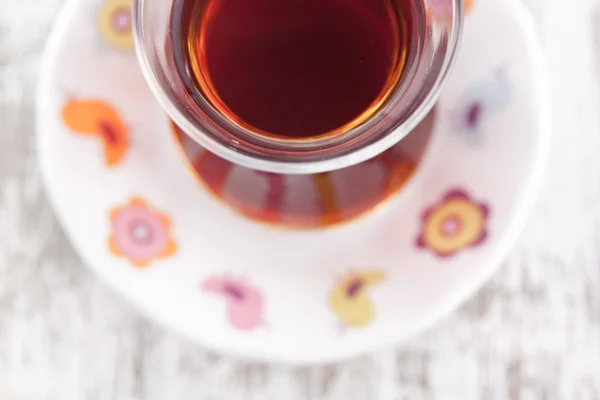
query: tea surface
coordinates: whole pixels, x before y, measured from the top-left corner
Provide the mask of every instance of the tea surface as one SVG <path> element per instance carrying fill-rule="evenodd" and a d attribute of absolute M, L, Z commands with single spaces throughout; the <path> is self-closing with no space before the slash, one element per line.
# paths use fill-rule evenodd
<path fill-rule="evenodd" d="M 376 112 L 399 80 L 409 39 L 404 18 L 389 0 L 175 0 L 173 8 L 174 21 L 181 25 L 170 28 L 184 32 L 179 37 L 188 41 L 182 47 L 186 53 L 183 59 L 187 65 L 178 67 L 210 103 L 229 119 L 254 132 L 288 138 L 303 138 L 341 133 L 359 124 Z"/>

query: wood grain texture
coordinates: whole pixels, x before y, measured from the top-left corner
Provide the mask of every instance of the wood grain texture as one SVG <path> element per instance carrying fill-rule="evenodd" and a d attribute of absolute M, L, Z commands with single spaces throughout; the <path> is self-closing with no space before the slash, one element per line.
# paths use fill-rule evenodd
<path fill-rule="evenodd" d="M 210 353 L 147 320 L 92 275 L 71 250 L 46 199 L 35 159 L 34 94 L 41 51 L 62 0 L 0 0 L 0 399 L 127 400 L 200 399 L 204 400 L 267 399 L 314 400 L 393 399 L 600 399 L 600 155 L 600 97 L 599 90 L 600 9 L 594 0 L 530 0 L 526 3 L 533 14 L 546 49 L 551 80 L 556 140 L 546 185 L 527 230 L 499 273 L 467 304 L 426 333 L 400 347 L 338 365 L 310 368 L 293 368 L 245 363 Z"/>

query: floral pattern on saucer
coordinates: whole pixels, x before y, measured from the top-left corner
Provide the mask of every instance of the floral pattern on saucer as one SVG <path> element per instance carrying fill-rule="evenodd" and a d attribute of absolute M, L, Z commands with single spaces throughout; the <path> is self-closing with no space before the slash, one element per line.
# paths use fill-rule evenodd
<path fill-rule="evenodd" d="M 128 259 L 131 264 L 139 268 L 145 268 L 155 260 L 168 258 L 176 252 L 177 246 L 170 233 L 171 222 L 165 214 L 151 210 L 144 200 L 134 197 L 125 206 L 113 209 L 110 214 L 110 220 L 112 228 L 112 233 L 109 239 L 109 248 L 112 254 Z"/>
<path fill-rule="evenodd" d="M 441 257 L 450 257 L 464 248 L 477 246 L 484 242 L 488 235 L 487 228 L 489 209 L 487 205 L 475 201 L 464 191 L 457 188 L 448 192 L 440 203 L 428 208 L 422 215 L 422 230 L 417 239 L 417 247 L 428 249 Z"/>
<path fill-rule="evenodd" d="M 112 106 L 103 100 L 91 99 L 79 100 L 81 99 L 70 99 L 63 106 L 61 110 L 61 114 L 64 124 L 74 132 L 84 136 L 89 136 L 98 138 L 102 142 L 104 153 L 104 161 L 107 167 L 114 167 L 120 164 L 125 157 L 129 149 L 129 138 L 128 129 L 120 115 Z"/>
<path fill-rule="evenodd" d="M 134 40 L 132 30 L 132 0 L 104 0 L 98 13 L 98 26 L 100 33 L 104 40 L 114 48 L 121 51 L 132 51 L 134 48 Z"/>
<path fill-rule="evenodd" d="M 476 82 L 470 86 L 462 95 L 459 101 L 460 107 L 456 110 L 455 117 L 456 130 L 459 135 L 465 138 L 467 143 L 471 145 L 479 146 L 483 145 L 484 137 L 485 124 L 489 122 L 489 117 L 500 113 L 511 104 L 513 87 L 507 77 L 505 69 L 499 68 L 486 78 Z"/>
<path fill-rule="evenodd" d="M 201 289 L 205 292 L 222 296 L 225 300 L 227 304 L 227 313 L 230 324 L 235 328 L 242 331 L 250 331 L 264 324 L 263 316 L 264 306 L 264 299 L 259 289 L 248 283 L 226 277 L 210 277 L 201 284 Z"/>
<path fill-rule="evenodd" d="M 346 276 L 334 285 L 329 295 L 329 305 L 332 310 L 340 321 L 343 327 L 358 328 L 366 326 L 374 319 L 375 311 L 375 307 L 370 297 L 370 291 L 374 286 L 383 282 L 386 278 L 385 273 L 380 270 L 374 269 L 370 270 L 363 270 L 352 272 Z"/>
<path fill-rule="evenodd" d="M 464 5 L 465 13 L 469 13 L 473 7 L 474 5 L 474 0 L 464 0 Z"/>

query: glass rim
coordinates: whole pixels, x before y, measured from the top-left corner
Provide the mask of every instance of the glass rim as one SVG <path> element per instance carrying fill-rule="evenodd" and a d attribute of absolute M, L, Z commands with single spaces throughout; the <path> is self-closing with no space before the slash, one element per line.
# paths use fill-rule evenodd
<path fill-rule="evenodd" d="M 372 158 L 393 146 L 411 132 L 431 110 L 437 101 L 443 84 L 446 80 L 457 51 L 462 31 L 463 0 L 450 0 L 452 4 L 452 21 L 447 40 L 447 48 L 435 79 L 417 105 L 402 123 L 369 142 L 368 133 L 360 131 L 361 125 L 331 138 L 320 138 L 296 140 L 283 140 L 279 138 L 260 137 L 259 139 L 281 147 L 280 151 L 301 150 L 293 156 L 274 158 L 264 154 L 257 154 L 239 147 L 239 142 L 234 139 L 230 145 L 220 142 L 203 131 L 187 117 L 164 87 L 149 57 L 145 44 L 144 10 L 147 5 L 147 0 L 133 0 L 132 18 L 133 22 L 133 34 L 137 58 L 144 76 L 153 94 L 169 117 L 190 137 L 207 150 L 233 163 L 253 169 L 274 173 L 295 174 L 308 174 L 326 172 L 351 166 Z M 345 151 L 332 152 L 321 147 L 329 145 L 326 141 L 334 139 L 338 145 L 344 145 L 353 140 L 359 140 L 358 144 Z M 303 157 L 302 151 L 310 151 L 308 147 L 294 146 L 302 143 L 311 145 L 323 154 L 315 158 Z"/>

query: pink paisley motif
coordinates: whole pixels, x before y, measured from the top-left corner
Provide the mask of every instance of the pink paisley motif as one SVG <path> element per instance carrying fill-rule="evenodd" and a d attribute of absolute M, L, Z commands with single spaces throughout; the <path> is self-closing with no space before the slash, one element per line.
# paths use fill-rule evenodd
<path fill-rule="evenodd" d="M 226 299 L 227 305 L 228 318 L 231 324 L 237 329 L 247 331 L 255 329 L 263 323 L 263 313 L 264 303 L 262 295 L 258 289 L 247 283 L 223 277 L 213 277 L 204 281 L 201 286 L 202 290 L 211 293 L 221 295 Z"/>

